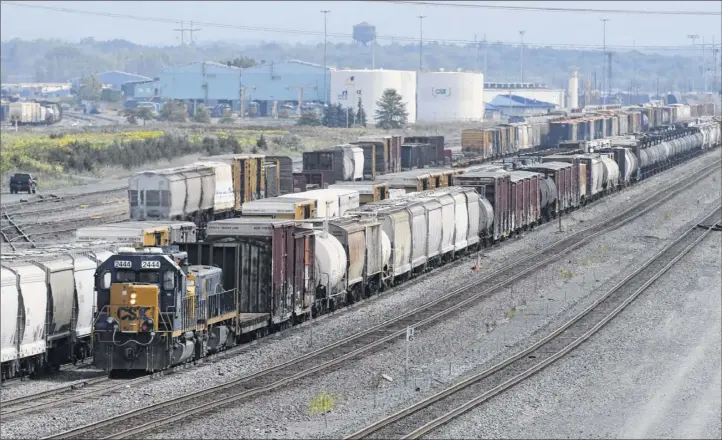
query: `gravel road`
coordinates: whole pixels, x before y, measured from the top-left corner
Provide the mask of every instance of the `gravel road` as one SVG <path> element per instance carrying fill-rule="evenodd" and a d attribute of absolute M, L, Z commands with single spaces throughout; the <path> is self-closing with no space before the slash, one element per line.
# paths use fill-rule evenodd
<path fill-rule="evenodd" d="M 412 387 L 403 387 L 404 346 L 399 343 L 380 353 L 356 362 L 353 369 L 342 369 L 308 381 L 301 387 L 281 391 L 230 410 L 222 412 L 163 434 L 159 438 L 202 437 L 335 437 L 347 433 L 440 386 L 439 382 L 448 381 L 514 349 L 514 345 L 523 341 L 582 300 L 590 301 L 589 292 L 655 248 L 719 197 L 719 180 L 709 179 L 633 223 L 569 256 L 570 263 L 552 267 L 442 324 L 420 332 L 412 348 Z M 471 272 L 471 261 L 465 261 L 435 273 L 399 292 L 381 297 L 314 323 L 293 329 L 278 339 L 270 338 L 248 348 L 247 354 L 160 380 L 139 390 L 131 389 L 106 397 L 103 404 L 87 403 L 75 404 L 71 415 L 59 410 L 48 411 L 41 416 L 21 417 L 2 423 L 2 438 L 27 436 L 29 432 L 41 436 L 68 429 L 136 408 L 139 403 L 150 404 L 249 374 L 334 341 L 402 313 L 443 294 L 475 277 L 480 277 L 533 249 L 561 238 L 555 222 L 528 234 L 527 239 L 514 241 L 486 253 L 479 273 Z M 644 191 L 675 176 L 689 175 L 710 159 L 706 156 L 652 179 L 565 218 L 562 226 L 568 232 L 599 216 L 607 216 L 631 206 Z M 336 399 L 334 410 L 327 417 L 329 427 L 325 430 L 323 416 L 309 416 L 309 401 L 324 389 Z M 384 385 L 378 392 L 377 407 L 373 406 L 373 376 L 383 372 L 394 378 L 394 383 Z M 572 272 L 570 279 L 560 277 L 560 271 Z"/>
<path fill-rule="evenodd" d="M 722 411 L 721 342 L 720 314 L 722 310 L 720 292 L 722 237 L 718 232 L 691 252 L 617 318 L 571 355 L 507 393 L 468 413 L 433 434 L 435 438 L 722 438 L 722 426 L 719 415 Z"/>

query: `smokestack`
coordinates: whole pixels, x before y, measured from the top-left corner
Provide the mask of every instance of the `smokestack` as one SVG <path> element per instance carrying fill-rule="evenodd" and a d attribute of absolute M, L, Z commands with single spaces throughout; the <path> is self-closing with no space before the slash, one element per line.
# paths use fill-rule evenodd
<path fill-rule="evenodd" d="M 575 109 L 579 108 L 579 101 L 578 96 L 579 84 L 578 71 L 574 70 L 570 76 L 568 82 L 568 89 L 567 94 L 568 98 L 567 107 L 571 109 Z"/>

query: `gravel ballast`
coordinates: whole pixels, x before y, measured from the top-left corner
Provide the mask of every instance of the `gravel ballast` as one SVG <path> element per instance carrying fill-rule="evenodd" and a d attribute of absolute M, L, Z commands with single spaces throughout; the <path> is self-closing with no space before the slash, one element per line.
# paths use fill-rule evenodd
<path fill-rule="evenodd" d="M 616 231 L 596 239 L 565 257 L 564 261 L 539 271 L 536 275 L 516 283 L 510 288 L 445 322 L 428 329 L 419 330 L 410 349 L 410 373 L 404 386 L 405 342 L 399 341 L 380 353 L 361 359 L 342 369 L 304 381 L 299 385 L 208 415 L 203 419 L 186 424 L 150 438 L 226 438 L 233 436 L 256 438 L 340 438 L 408 405 L 412 401 L 433 393 L 468 373 L 489 367 L 499 361 L 544 336 L 597 298 L 605 289 L 624 277 L 629 268 L 641 265 L 646 258 L 695 221 L 699 213 L 710 209 L 719 197 L 703 197 L 698 206 L 690 194 L 699 193 L 713 194 L 719 185 L 716 177 L 709 177 L 699 185 Z M 312 400 L 326 392 L 334 398 L 334 409 L 324 417 L 310 414 Z M 378 391 L 374 408 L 374 388 L 379 374 L 386 374 L 395 380 L 391 383 L 383 382 Z M 668 215 L 672 206 L 680 208 L 675 215 Z M 475 275 L 467 268 L 466 280 Z"/>
<path fill-rule="evenodd" d="M 462 416 L 431 435 L 436 438 L 722 438 L 722 426 L 720 421 L 722 388 L 720 366 L 722 362 L 720 328 L 721 299 L 720 292 L 722 237 L 717 233 L 691 252 L 599 333 L 570 355 L 511 390 Z"/>
<path fill-rule="evenodd" d="M 593 289 L 593 279 L 603 280 L 633 262 L 636 252 L 644 254 L 686 223 L 714 199 L 699 194 L 714 194 L 720 183 L 709 179 L 614 233 L 601 244 L 590 244 L 567 261 L 590 261 L 573 267 L 552 267 L 442 324 L 435 326 L 432 331 L 420 330 L 412 347 L 412 368 L 418 392 L 403 387 L 404 344 L 394 344 L 382 352 L 354 363 L 352 368 L 346 368 L 306 381 L 302 387 L 295 387 L 240 405 L 230 414 L 221 412 L 162 435 L 166 437 L 254 437 L 265 436 L 284 437 L 328 435 L 332 437 L 359 427 L 391 411 L 398 405 L 419 397 L 440 384 L 509 351 L 508 347 L 523 340 Z M 95 402 L 75 404 L 71 414 L 59 409 L 6 421 L 2 427 L 2 437 L 44 436 L 137 408 L 139 404 L 148 405 L 247 375 L 337 340 L 400 314 L 443 294 L 475 277 L 480 277 L 539 247 L 562 238 L 556 223 L 546 225 L 518 240 L 487 252 L 479 272 L 471 272 L 471 260 L 440 271 L 395 293 L 379 297 L 360 306 L 291 330 L 278 339 L 266 339 L 240 356 L 170 376 L 149 385 L 104 397 L 102 406 Z M 609 216 L 630 206 L 644 191 L 676 176 L 688 175 L 710 160 L 708 156 L 693 161 L 566 217 L 563 222 L 566 231 L 585 227 L 584 223 L 600 216 Z M 323 390 L 335 397 L 335 409 L 327 415 L 329 430 L 324 429 L 323 416 L 309 417 L 309 401 Z M 378 391 L 377 408 L 373 409 L 373 379 L 381 371 L 395 379 Z M 574 273 L 566 282 L 558 275 L 562 270 Z M 665 218 L 666 211 L 675 213 Z M 309 347 L 312 332 L 313 346 Z"/>

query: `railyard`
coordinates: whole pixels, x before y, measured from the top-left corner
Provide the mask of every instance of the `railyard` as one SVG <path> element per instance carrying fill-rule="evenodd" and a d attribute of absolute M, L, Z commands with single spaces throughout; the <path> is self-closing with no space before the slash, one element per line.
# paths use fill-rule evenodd
<path fill-rule="evenodd" d="M 515 284 L 508 290 L 504 289 L 451 319 L 428 329 L 420 328 L 412 346 L 413 360 L 407 386 L 402 386 L 404 379 L 403 366 L 397 361 L 404 358 L 402 353 L 394 354 L 396 350 L 404 350 L 397 342 L 381 352 L 370 355 L 337 370 L 299 383 L 291 388 L 260 396 L 232 411 L 243 411 L 244 418 L 252 420 L 251 426 L 263 426 L 262 431 L 245 431 L 245 436 L 275 436 L 318 435 L 331 437 L 351 434 L 353 429 L 362 427 L 381 417 L 377 415 L 392 413 L 392 402 L 408 401 L 410 396 L 435 390 L 472 368 L 474 363 L 469 361 L 483 346 L 487 356 L 494 352 L 501 356 L 514 350 L 517 345 L 523 348 L 524 340 L 535 334 L 535 324 L 539 328 L 540 323 L 536 322 L 530 325 L 529 320 L 539 320 L 524 312 L 539 301 L 548 308 L 541 318 L 548 326 L 550 320 L 574 305 L 579 293 L 565 292 L 582 277 L 582 285 L 608 282 L 601 273 L 614 273 L 614 268 L 605 259 L 627 253 L 614 245 L 621 246 L 619 236 L 634 236 L 634 232 L 619 234 L 636 224 L 639 232 L 641 219 L 654 220 L 662 231 L 657 239 L 644 239 L 637 250 L 646 249 L 669 236 L 674 228 L 689 222 L 691 217 L 700 209 L 714 203 L 717 175 L 713 173 L 691 188 L 614 233 L 607 233 L 612 237 L 598 237 L 603 241 L 592 257 L 581 255 L 568 261 L 579 261 L 576 265 L 569 263 L 561 269 L 553 264 L 551 271 L 544 269 L 534 277 L 535 287 L 520 287 Z M 254 363 L 262 368 L 297 357 L 299 345 L 306 353 L 358 331 L 359 325 L 369 326 L 398 314 L 403 308 L 427 302 L 434 296 L 451 290 L 459 279 L 467 279 L 470 275 L 482 277 L 490 270 L 505 264 L 503 257 L 523 255 L 518 247 L 527 245 L 527 253 L 542 246 L 542 238 L 554 241 L 560 237 L 555 224 L 548 224 L 539 230 L 528 233 L 528 238 L 485 253 L 481 273 L 476 275 L 471 269 L 474 260 L 468 260 L 419 280 L 413 285 L 404 287 L 403 294 L 385 295 L 379 299 L 339 313 L 292 329 L 279 340 L 272 339 L 251 347 L 241 356 L 187 371 L 180 375 L 167 377 L 143 387 L 144 402 L 160 402 L 175 395 L 179 397 L 221 381 L 225 382 L 232 377 L 241 377 L 254 371 Z M 689 167 L 695 165 L 699 171 L 704 164 L 710 166 L 710 157 L 719 157 L 718 150 L 702 158 L 695 159 L 690 163 L 655 177 L 634 188 L 615 195 L 561 220 L 566 233 L 585 227 L 584 221 L 593 219 L 594 210 L 611 211 L 636 202 L 634 196 L 640 194 L 644 185 L 666 185 L 669 178 L 676 173 L 690 173 Z M 331 431 L 322 429 L 316 432 L 307 428 L 313 419 L 306 416 L 308 401 L 324 390 L 334 396 L 337 405 L 329 415 L 333 421 L 330 426 Z M 32 429 L 45 429 L 46 435 L 73 428 L 73 422 L 48 426 L 20 417 L 3 426 L 3 435 L 22 435 L 23 425 L 32 424 Z M 77 405 L 87 406 L 88 419 L 78 420 L 78 425 L 88 424 L 97 412 L 98 421 L 108 417 L 110 409 L 122 413 L 132 408 L 121 403 L 99 410 L 81 399 Z M 266 414 L 273 405 L 269 399 L 289 399 L 292 395 L 296 410 L 274 415 Z M 335 428 L 343 417 L 350 417 L 347 409 L 365 407 L 367 417 L 355 424 L 345 424 L 343 429 Z M 385 374 L 394 380 L 389 383 L 382 383 L 376 408 L 368 402 L 379 374 Z M 465 340 L 474 341 L 476 345 L 465 346 L 452 342 L 451 335 L 458 333 L 467 327 L 475 336 Z M 189 437 L 212 429 L 214 414 L 200 425 L 192 424 L 182 428 L 182 432 L 196 432 Z M 532 294 L 545 290 L 538 285 L 549 285 L 550 280 L 557 283 L 549 294 L 555 301 L 540 301 Z M 508 331 L 513 333 L 502 338 L 509 348 L 498 345 L 488 352 L 488 340 Z M 299 421 L 297 425 L 274 426 L 270 421 L 278 417 Z M 439 353 L 437 349 L 452 347 L 453 353 Z M 165 432 L 167 437 L 179 436 L 178 430 Z M 683 214 L 685 201 L 694 209 Z M 524 327 L 518 335 L 519 329 L 509 330 L 520 324 Z M 668 215 L 672 206 L 679 215 Z M 635 255 L 628 255 L 626 262 L 634 261 Z M 60 420 L 52 409 L 47 414 Z M 471 326 L 464 321 L 469 319 L 478 323 Z M 562 289 L 569 297 L 561 299 Z M 484 316 L 482 327 L 478 316 Z M 3 392 L 12 394 L 13 387 Z M 346 384 L 342 390 L 337 387 L 342 383 Z M 481 306 L 485 311 L 474 310 Z M 13 425 L 20 429 L 16 434 Z M 586 278 L 596 278 L 593 283 Z M 446 360 L 441 363 L 433 358 Z M 568 280 L 566 273 L 573 274 Z M 588 245 L 576 252 L 582 252 Z M 535 241 L 528 239 L 538 236 Z M 695 199 L 690 194 L 698 194 Z M 356 378 L 354 382 L 348 374 Z M 540 276 L 546 280 L 539 281 Z"/>
<path fill-rule="evenodd" d="M 210 438 L 294 439 L 539 438 L 722 438 L 721 322 L 722 230 L 722 93 L 717 63 L 722 37 L 710 24 L 722 11 L 703 2 L 670 10 L 593 8 L 405 2 L 311 4 L 291 1 L 282 11 L 263 1 L 241 14 L 245 24 L 215 23 L 214 9 L 186 3 L 153 18 L 149 1 L 133 9 L 109 1 L 102 12 L 3 1 L 0 173 L 1 334 L 0 437 L 53 439 Z M 305 29 L 275 29 L 287 14 Z M 32 19 L 32 9 L 54 11 L 50 20 Z M 98 26 L 89 28 L 82 15 L 91 15 Z"/>

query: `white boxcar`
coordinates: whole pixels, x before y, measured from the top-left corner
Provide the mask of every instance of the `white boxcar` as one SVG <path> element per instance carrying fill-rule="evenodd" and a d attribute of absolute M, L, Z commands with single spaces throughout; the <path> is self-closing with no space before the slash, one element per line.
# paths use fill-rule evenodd
<path fill-rule="evenodd" d="M 77 309 L 76 321 L 74 330 L 76 338 L 82 338 L 90 335 L 93 325 L 93 317 L 95 302 L 95 294 L 94 287 L 95 279 L 94 275 L 98 264 L 88 256 L 77 255 L 72 257 L 72 261 L 74 269 L 74 277 L 76 293 Z"/>
<path fill-rule="evenodd" d="M 18 317 L 20 312 L 19 305 L 19 296 L 17 284 L 17 275 L 10 270 L 5 268 L 1 268 L 0 275 L 1 290 L 0 291 L 0 299 L 2 306 L 0 309 L 0 315 L 1 319 L 0 326 L 1 335 L 0 358 L 1 362 L 4 363 L 18 359 L 17 339 L 19 336 L 17 331 Z"/>
<path fill-rule="evenodd" d="M 330 104 L 341 104 L 345 107 L 356 108 L 359 98 L 362 98 L 362 105 L 366 115 L 372 119 L 377 109 L 377 103 L 386 89 L 393 89 L 397 91 L 406 105 L 409 123 L 414 123 L 416 119 L 416 71 L 384 70 L 379 69 L 373 70 L 367 69 L 363 70 L 337 70 L 331 71 L 330 84 Z"/>
<path fill-rule="evenodd" d="M 41 268 L 46 274 L 46 281 L 52 302 L 49 309 L 47 331 L 48 340 L 62 339 L 71 335 L 72 327 L 72 316 L 74 304 L 75 289 L 74 272 L 72 261 L 66 257 L 59 257 L 49 261 L 36 262 L 37 266 Z"/>
<path fill-rule="evenodd" d="M 218 213 L 230 211 L 234 208 L 235 198 L 232 176 L 232 166 L 228 163 L 213 161 L 201 161 L 196 164 L 206 166 L 212 169 L 214 173 L 214 181 L 215 189 L 213 203 L 214 212 Z"/>
<path fill-rule="evenodd" d="M 417 89 L 418 111 L 417 120 L 428 122 L 481 121 L 484 116 L 484 78 L 482 73 L 460 72 L 441 72 L 417 72 Z"/>
<path fill-rule="evenodd" d="M 46 349 L 45 335 L 47 307 L 47 295 L 46 274 L 42 269 L 30 263 L 7 264 L 18 276 L 18 284 L 23 306 L 25 306 L 22 329 L 22 338 L 19 345 L 20 351 L 19 355 L 20 359 L 44 353 Z"/>

